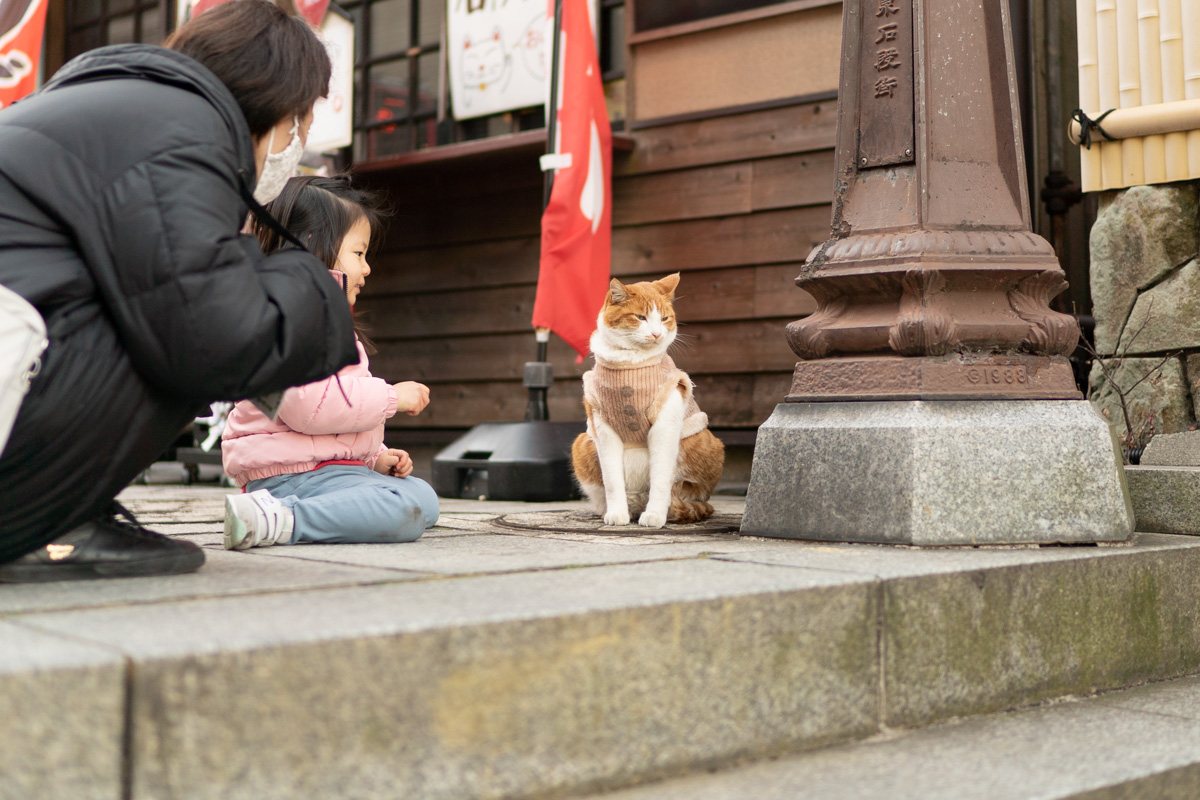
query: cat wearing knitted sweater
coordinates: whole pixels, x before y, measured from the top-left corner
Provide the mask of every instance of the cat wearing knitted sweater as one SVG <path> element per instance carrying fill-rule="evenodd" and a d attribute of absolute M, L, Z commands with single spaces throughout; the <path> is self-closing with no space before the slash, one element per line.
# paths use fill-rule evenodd
<path fill-rule="evenodd" d="M 571 447 L 574 473 L 587 499 L 606 525 L 628 525 L 634 514 L 642 527 L 661 528 L 668 522 L 685 523 L 706 520 L 714 511 L 708 501 L 723 471 L 724 446 L 707 428 L 708 420 L 693 398 L 693 385 L 687 374 L 677 369 L 667 352 L 677 336 L 677 323 L 672 301 L 681 276 L 677 273 L 660 280 L 626 285 L 613 278 L 590 343 L 596 366 L 583 375 L 587 432 L 579 435 Z"/>

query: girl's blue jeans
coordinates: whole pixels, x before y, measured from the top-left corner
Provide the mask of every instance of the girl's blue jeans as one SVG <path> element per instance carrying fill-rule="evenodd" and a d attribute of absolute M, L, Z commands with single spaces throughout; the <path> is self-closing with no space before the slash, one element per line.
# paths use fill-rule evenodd
<path fill-rule="evenodd" d="M 346 543 L 411 542 L 439 520 L 438 498 L 427 482 L 411 476 L 403 479 L 382 475 L 365 466 L 331 465 L 311 472 L 278 476 L 252 481 L 246 487 L 247 491 L 266 489 L 294 514 L 294 533 L 292 542 Z"/>

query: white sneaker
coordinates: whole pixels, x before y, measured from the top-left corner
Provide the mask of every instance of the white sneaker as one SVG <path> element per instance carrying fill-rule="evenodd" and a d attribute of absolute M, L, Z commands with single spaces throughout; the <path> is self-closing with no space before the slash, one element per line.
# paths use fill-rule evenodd
<path fill-rule="evenodd" d="M 263 489 L 245 494 L 226 496 L 225 504 L 224 549 L 246 549 L 258 546 L 267 546 L 290 541 L 293 535 L 294 521 L 293 513 L 267 491 Z"/>

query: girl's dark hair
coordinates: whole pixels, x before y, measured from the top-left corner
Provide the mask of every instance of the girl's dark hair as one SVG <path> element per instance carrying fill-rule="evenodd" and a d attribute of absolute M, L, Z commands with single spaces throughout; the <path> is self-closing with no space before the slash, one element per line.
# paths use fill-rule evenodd
<path fill-rule="evenodd" d="M 379 194 L 353 186 L 350 175 L 339 174 L 330 177 L 302 176 L 290 179 L 278 197 L 266 206 L 269 212 L 331 270 L 336 269 L 339 253 L 343 240 L 353 225 L 365 218 L 371 230 L 370 250 L 375 251 L 382 239 L 383 222 L 389 214 Z M 287 246 L 287 242 L 273 230 L 252 217 L 250 231 L 258 237 L 262 252 L 269 254 Z M 376 349 L 366 336 L 363 324 L 356 317 L 355 328 L 368 353 L 373 354 Z M 251 0 L 234 0 L 245 3 Z"/>
<path fill-rule="evenodd" d="M 268 0 L 234 0 L 216 6 L 181 26 L 165 40 L 164 46 L 194 58 L 215 74 L 232 93 L 247 120 L 252 137 L 261 137 L 283 119 L 306 114 L 318 98 L 327 96 L 332 65 L 325 47 L 303 18 L 289 15 Z"/>

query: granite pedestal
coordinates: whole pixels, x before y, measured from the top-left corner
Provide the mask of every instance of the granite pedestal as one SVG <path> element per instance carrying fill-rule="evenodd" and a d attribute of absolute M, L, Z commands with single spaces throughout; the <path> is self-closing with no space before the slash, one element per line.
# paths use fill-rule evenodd
<path fill-rule="evenodd" d="M 1106 422 L 1084 400 L 1019 401 L 924 401 L 781 403 L 759 430 L 742 528 L 742 535 L 818 540 L 934 546 L 1001 544 L 1109 542 L 1128 540 L 1133 531 L 1133 514 L 1115 440 Z"/>

